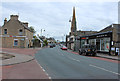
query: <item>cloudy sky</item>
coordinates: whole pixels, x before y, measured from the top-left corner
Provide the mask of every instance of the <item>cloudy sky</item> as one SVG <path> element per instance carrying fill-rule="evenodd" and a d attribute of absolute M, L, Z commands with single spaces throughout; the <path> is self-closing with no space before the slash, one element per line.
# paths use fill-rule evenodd
<path fill-rule="evenodd" d="M 35 33 L 37 34 L 41 34 L 40 31 L 41 29 L 45 29 L 47 31 L 43 32 L 43 35 L 50 37 L 54 37 L 55 39 L 62 40 L 62 37 L 70 32 L 70 24 L 69 19 L 71 19 L 72 15 L 72 9 L 74 5 L 76 9 L 77 28 L 79 30 L 88 30 L 98 31 L 113 23 L 117 23 L 118 21 L 118 3 L 116 2 L 2 2 L 2 5 L 0 5 L 2 9 L 2 22 L 0 22 L 0 25 L 3 25 L 4 18 L 10 19 L 10 15 L 13 14 L 19 14 L 19 20 L 24 22 L 28 22 L 29 24 L 29 26 L 33 26 L 37 32 Z"/>

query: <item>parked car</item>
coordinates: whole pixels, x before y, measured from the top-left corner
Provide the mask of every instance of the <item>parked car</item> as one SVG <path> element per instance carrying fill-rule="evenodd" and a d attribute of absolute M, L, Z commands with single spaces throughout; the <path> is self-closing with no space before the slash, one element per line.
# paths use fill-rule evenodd
<path fill-rule="evenodd" d="M 96 56 L 96 45 L 91 45 L 87 44 L 89 45 L 84 45 L 83 47 L 79 49 L 79 54 L 81 55 L 85 55 L 88 56 L 86 55 Z"/>
<path fill-rule="evenodd" d="M 65 46 L 61 44 L 60 46 L 61 50 L 63 46 Z"/>
<path fill-rule="evenodd" d="M 62 46 L 61 49 L 63 50 L 67 50 L 67 47 L 66 46 Z"/>
<path fill-rule="evenodd" d="M 53 44 L 50 44 L 49 47 L 52 48 L 54 47 Z"/>
<path fill-rule="evenodd" d="M 53 48 L 54 47 L 57 45 L 53 44 Z"/>

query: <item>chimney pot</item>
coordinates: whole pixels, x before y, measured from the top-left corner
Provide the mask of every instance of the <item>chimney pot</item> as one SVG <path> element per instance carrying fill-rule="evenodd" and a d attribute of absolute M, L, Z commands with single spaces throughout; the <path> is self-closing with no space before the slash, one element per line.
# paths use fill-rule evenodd
<path fill-rule="evenodd" d="M 16 15 L 11 15 L 10 18 L 11 16 L 11 20 L 18 20 L 18 17 L 20 16 Z"/>
<path fill-rule="evenodd" d="M 23 22 L 23 23 L 27 28 L 28 26 L 28 22 Z"/>
<path fill-rule="evenodd" d="M 5 18 L 4 23 L 5 25 L 7 22 L 7 18 Z"/>

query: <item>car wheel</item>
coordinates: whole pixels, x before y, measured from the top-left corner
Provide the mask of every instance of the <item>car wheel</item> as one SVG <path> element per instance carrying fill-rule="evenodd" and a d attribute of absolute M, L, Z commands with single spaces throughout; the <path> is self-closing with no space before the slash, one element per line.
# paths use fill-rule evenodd
<path fill-rule="evenodd" d="M 87 56 L 88 55 L 85 51 L 85 56 Z"/>
<path fill-rule="evenodd" d="M 87 54 L 84 52 L 81 54 L 85 56 Z"/>
<path fill-rule="evenodd" d="M 82 54 L 79 50 L 79 55 L 81 55 Z"/>
<path fill-rule="evenodd" d="M 94 56 L 96 56 L 96 54 L 91 55 Z"/>

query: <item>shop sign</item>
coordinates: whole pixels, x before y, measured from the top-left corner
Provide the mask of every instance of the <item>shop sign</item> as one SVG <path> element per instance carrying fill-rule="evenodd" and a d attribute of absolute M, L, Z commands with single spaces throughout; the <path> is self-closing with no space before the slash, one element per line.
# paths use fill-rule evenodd
<path fill-rule="evenodd" d="M 83 39 L 87 39 L 85 38 L 80 38 Z"/>
<path fill-rule="evenodd" d="M 114 44 L 112 40 L 111 45 L 113 45 Z"/>
<path fill-rule="evenodd" d="M 82 37 L 84 38 L 80 38 L 83 39 L 88 39 L 88 37 Z"/>
<path fill-rule="evenodd" d="M 115 48 L 112 47 L 111 50 L 114 51 L 115 51 Z"/>
<path fill-rule="evenodd" d="M 109 35 L 98 35 L 97 37 L 99 38 L 100 37 L 107 37 Z"/>

